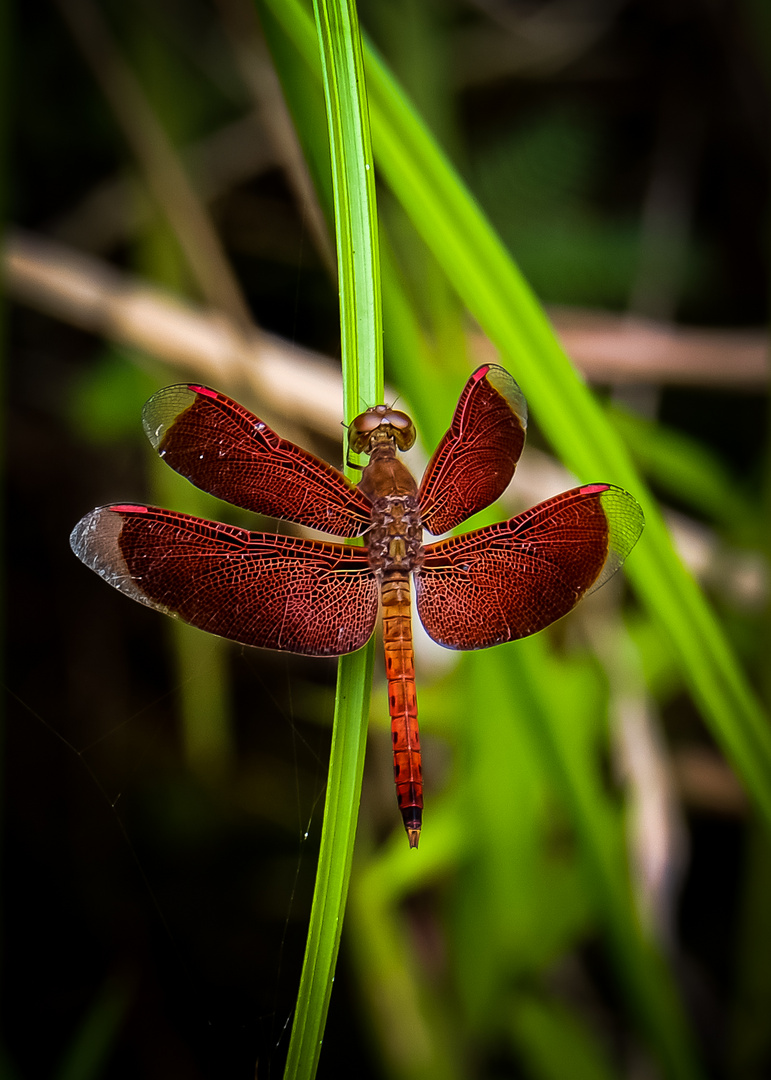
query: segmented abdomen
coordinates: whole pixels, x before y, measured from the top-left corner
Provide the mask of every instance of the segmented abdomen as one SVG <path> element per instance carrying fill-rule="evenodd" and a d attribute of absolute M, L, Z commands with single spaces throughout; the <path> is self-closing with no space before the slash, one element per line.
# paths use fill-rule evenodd
<path fill-rule="evenodd" d="M 394 770 L 398 804 L 403 818 L 411 847 L 417 847 L 421 828 L 423 800 L 423 788 L 411 624 L 410 589 L 408 573 L 392 572 L 383 577 L 382 590 L 383 633 L 394 761 Z"/>

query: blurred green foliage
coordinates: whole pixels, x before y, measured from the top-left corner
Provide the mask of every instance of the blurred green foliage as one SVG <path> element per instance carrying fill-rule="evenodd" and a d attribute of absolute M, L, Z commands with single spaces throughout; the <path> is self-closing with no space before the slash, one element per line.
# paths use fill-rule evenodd
<path fill-rule="evenodd" d="M 371 749 L 338 983 L 320 1072 L 405 1078 L 500 1077 L 718 1076 L 762 1080 L 769 1062 L 768 839 L 739 798 L 725 807 L 708 782 L 675 793 L 676 762 L 691 750 L 706 751 L 732 792 L 706 724 L 708 709 L 658 622 L 614 583 L 568 622 L 530 640 L 457 659 L 434 675 L 428 657 L 418 676 L 428 801 L 419 855 L 408 851 L 391 793 L 385 691 L 379 676 L 373 689 Z M 94 500 L 112 498 L 117 474 L 124 494 L 216 518 L 224 508 L 181 484 L 139 447 L 141 403 L 153 388 L 184 377 L 123 348 L 57 337 L 23 317 L 16 333 L 21 362 L 10 373 L 19 412 L 18 444 L 27 462 L 51 446 L 39 416 L 41 397 L 71 454 L 47 454 L 48 471 L 13 472 L 14 498 L 28 527 L 16 556 L 23 597 L 14 689 L 78 750 L 104 739 L 94 764 L 106 829 L 127 834 L 116 847 L 148 881 L 110 884 L 115 851 L 95 860 L 84 769 L 57 786 L 62 762 L 29 770 L 45 783 L 20 793 L 10 853 L 28 850 L 61 878 L 59 912 L 37 907 L 18 880 L 8 885 L 8 924 L 36 960 L 6 949 L 6 1057 L 17 1076 L 248 1076 L 259 1053 L 261 1074 L 278 1076 L 307 917 L 330 709 L 330 671 L 238 651 L 175 624 L 153 629 L 153 613 L 119 615 L 120 598 L 90 593 L 77 563 L 65 570 L 38 546 L 50 530 L 60 548 L 67 529 Z M 404 2 L 362 6 L 362 19 L 465 176 L 541 301 L 627 309 L 642 271 L 644 186 L 665 104 L 687 98 L 704 133 L 697 172 L 684 173 L 689 222 L 673 307 L 708 323 L 759 323 L 764 316 L 765 270 L 747 205 L 732 196 L 752 189 L 754 121 L 723 79 L 721 108 L 698 101 L 723 60 L 751 67 L 747 44 L 691 12 L 682 37 L 645 2 L 602 13 L 606 30 L 561 66 L 456 84 L 465 48 L 509 34 L 513 56 L 527 19 L 501 26 L 471 6 Z M 442 434 L 469 369 L 463 287 L 412 224 L 401 200 L 384 188 L 381 201 L 386 357 L 391 381 L 415 411 L 427 454 Z M 130 157 L 55 16 L 37 26 L 22 13 L 18 33 L 38 83 L 20 122 L 19 221 L 44 232 L 101 174 Z M 250 8 L 106 5 L 104 14 L 160 120 L 178 149 L 251 107 L 230 43 Z M 758 424 L 752 468 L 740 471 L 718 443 L 605 403 L 601 409 L 653 490 L 697 522 L 731 564 L 738 551 L 769 556 L 768 432 Z M 312 341 L 309 329 L 335 323 L 335 286 L 319 287 L 300 224 L 286 246 L 302 255 L 279 302 L 279 271 L 261 247 L 259 223 L 291 200 L 276 172 L 223 196 L 212 209 L 258 321 L 322 349 L 334 349 L 334 335 Z M 263 24 L 328 221 L 331 213 L 326 125 L 319 88 L 269 5 L 260 3 Z M 751 604 L 715 586 L 714 601 L 740 677 L 768 702 L 768 599 Z M 160 215 L 109 255 L 148 279 L 196 297 L 181 250 Z M 661 739 L 662 792 L 646 773 L 619 767 L 631 717 L 644 714 Z M 30 1047 L 22 1034 L 40 1002 L 51 1019 L 50 1047 Z M 81 178 L 68 172 L 55 199 L 47 154 L 65 171 L 64 146 L 87 157 Z M 653 71 L 661 34 L 685 66 L 678 79 Z M 551 439 L 544 393 L 537 391 L 530 439 L 541 447 Z M 60 105 L 41 72 L 40 56 L 73 80 Z M 723 390 L 722 417 L 729 433 L 749 426 L 740 402 Z M 52 704 L 39 676 L 42 659 L 66 687 L 66 706 Z M 663 877 L 644 889 L 635 868 L 664 847 Z M 678 878 L 687 872 L 672 832 L 688 826 L 693 857 L 679 907 Z M 48 612 L 59 646 L 48 646 L 27 610 Z M 42 856 L 45 829 L 62 838 L 58 858 Z M 41 354 L 63 356 L 53 392 Z M 53 486 L 69 487 L 83 457 L 80 484 L 64 506 Z M 697 39 L 712 50 L 702 72 L 689 49 Z M 69 137 L 59 108 L 78 102 Z M 51 904 L 50 879 L 30 877 Z M 73 920 L 82 942 L 67 952 Z M 638 821 L 640 804 L 662 816 Z M 39 761 L 39 743 L 18 756 Z"/>

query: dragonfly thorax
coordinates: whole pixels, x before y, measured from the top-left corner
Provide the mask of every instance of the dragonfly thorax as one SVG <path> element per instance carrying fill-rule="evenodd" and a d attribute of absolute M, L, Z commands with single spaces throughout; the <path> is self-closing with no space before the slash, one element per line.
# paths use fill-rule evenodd
<path fill-rule="evenodd" d="M 423 561 L 423 531 L 418 503 L 414 494 L 382 496 L 373 503 L 372 525 L 367 534 L 367 543 L 370 564 L 376 572 L 387 574 L 395 572 L 406 573 L 418 569 Z"/>
<path fill-rule="evenodd" d="M 371 524 L 366 534 L 370 565 L 377 574 L 399 573 L 404 574 L 416 568 L 422 562 L 422 521 L 416 481 L 405 465 L 397 456 L 394 438 L 389 436 L 379 438 L 375 435 L 369 449 L 370 461 L 363 471 L 359 488 L 371 500 Z"/>

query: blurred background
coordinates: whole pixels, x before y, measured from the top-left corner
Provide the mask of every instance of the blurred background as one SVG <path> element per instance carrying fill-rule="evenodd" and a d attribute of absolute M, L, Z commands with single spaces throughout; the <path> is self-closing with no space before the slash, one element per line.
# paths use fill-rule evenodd
<path fill-rule="evenodd" d="M 340 466 L 342 459 L 338 316 L 323 110 L 316 83 L 296 78 L 277 24 L 246 0 L 58 0 L 15 8 L 5 26 L 11 100 L 5 245 L 7 448 L 2 1014 L 1 1076 L 17 1079 L 280 1077 L 300 972 L 321 822 L 336 664 L 240 648 L 177 625 L 111 591 L 71 555 L 67 535 L 84 512 L 112 500 L 143 501 L 272 530 L 196 491 L 158 462 L 141 431 L 142 402 L 161 386 L 194 378 L 235 396 L 277 429 Z M 319 1075 L 373 1077 L 771 1077 L 771 847 L 735 775 L 715 745 L 666 641 L 618 580 L 537 639 L 465 657 L 416 642 L 428 805 L 419 854 L 409 853 L 393 795 L 385 687 L 378 654 L 356 868 Z M 769 12 L 762 0 L 361 0 L 360 20 L 516 259 L 578 369 L 599 394 L 663 505 L 683 559 L 705 588 L 752 687 L 769 704 L 768 192 Z M 418 473 L 445 427 L 469 371 L 493 354 L 385 186 L 378 192 L 383 223 L 386 371 L 390 397 L 414 412 L 423 438 L 412 463 Z M 573 484 L 539 433 L 536 413 L 508 513 Z M 270 57 L 275 56 L 299 130 L 298 140 Z"/>

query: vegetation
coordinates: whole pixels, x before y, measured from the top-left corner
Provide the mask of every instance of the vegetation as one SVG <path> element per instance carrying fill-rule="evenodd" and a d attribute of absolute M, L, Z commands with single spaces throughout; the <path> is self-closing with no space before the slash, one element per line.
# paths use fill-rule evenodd
<path fill-rule="evenodd" d="M 378 198 L 387 392 L 415 417 L 421 439 L 414 470 L 437 443 L 468 373 L 494 347 L 530 401 L 529 448 L 498 518 L 580 480 L 621 483 L 645 505 L 646 530 L 627 572 L 563 622 L 534 638 L 482 653 L 453 655 L 418 641 L 418 680 L 428 799 L 419 853 L 409 852 L 393 799 L 385 687 L 376 652 L 364 786 L 341 951 L 318 1074 L 410 1078 L 713 1076 L 760 1080 L 771 1066 L 769 617 L 769 467 L 764 341 L 768 257 L 760 242 L 766 185 L 767 67 L 759 7 L 668 12 L 649 2 L 586 6 L 575 20 L 554 0 L 527 8 L 403 0 L 360 4 Z M 233 394 L 283 433 L 341 464 L 340 329 L 327 120 L 313 11 L 300 0 L 135 5 L 59 0 L 44 19 L 20 9 L 9 51 L 18 56 L 7 277 L 10 295 L 9 603 L 3 1073 L 10 1077 L 222 1077 L 282 1075 L 297 997 L 319 849 L 334 696 L 335 664 L 235 648 L 125 602 L 82 568 L 66 549 L 68 529 L 92 506 L 123 498 L 149 501 L 254 527 L 254 520 L 186 486 L 141 441 L 140 406 L 155 388 L 191 377 Z M 348 413 L 370 402 L 375 382 L 347 396 Z M 340 282 L 348 282 L 354 254 L 343 251 Z"/>

